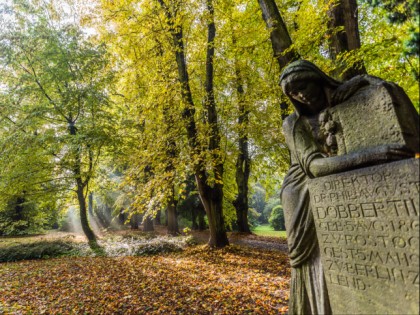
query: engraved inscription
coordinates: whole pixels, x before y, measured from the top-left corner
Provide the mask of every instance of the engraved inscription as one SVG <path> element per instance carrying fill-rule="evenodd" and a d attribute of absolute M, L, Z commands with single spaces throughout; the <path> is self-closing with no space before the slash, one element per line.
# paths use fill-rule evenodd
<path fill-rule="evenodd" d="M 339 292 L 349 294 L 354 291 L 369 294 L 376 290 L 401 294 L 401 298 L 418 296 L 419 284 L 419 225 L 420 207 L 419 202 L 420 186 L 418 166 L 419 162 L 415 160 L 410 167 L 402 168 L 391 165 L 364 169 L 311 180 L 310 185 L 311 203 L 326 280 L 330 292 Z M 338 289 L 346 291 L 333 291 Z"/>

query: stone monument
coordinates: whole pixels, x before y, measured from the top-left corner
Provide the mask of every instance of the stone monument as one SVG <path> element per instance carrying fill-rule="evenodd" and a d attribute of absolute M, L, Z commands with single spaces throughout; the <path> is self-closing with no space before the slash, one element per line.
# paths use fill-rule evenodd
<path fill-rule="evenodd" d="M 359 76 L 345 82 L 339 82 L 329 77 L 310 62 L 302 60 L 290 64 L 283 72 L 279 82 L 295 108 L 295 112 L 284 121 L 283 130 L 291 155 L 291 167 L 284 180 L 281 195 L 285 216 L 292 273 L 289 314 L 419 314 L 419 160 L 414 158 L 415 152 L 419 152 L 419 117 L 412 104 L 402 89 L 396 85 L 371 76 Z"/>
<path fill-rule="evenodd" d="M 331 307 L 333 314 L 419 314 L 419 196 L 420 192 L 419 173 L 419 159 L 409 159 L 318 178 L 310 180 L 309 186 L 312 208 Z"/>

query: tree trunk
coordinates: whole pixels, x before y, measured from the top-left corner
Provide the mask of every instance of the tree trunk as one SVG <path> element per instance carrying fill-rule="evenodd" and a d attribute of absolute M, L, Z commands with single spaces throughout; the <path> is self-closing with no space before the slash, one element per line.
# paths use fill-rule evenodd
<path fill-rule="evenodd" d="M 125 217 L 124 210 L 122 207 L 119 212 L 118 219 L 121 226 L 124 226 L 125 222 Z"/>
<path fill-rule="evenodd" d="M 167 211 L 167 233 L 171 235 L 178 235 L 179 231 L 177 217 L 177 213 L 176 206 L 177 202 L 175 196 L 175 190 L 174 186 L 175 180 L 175 171 L 174 160 L 177 154 L 177 150 L 176 143 L 173 138 L 170 136 L 167 142 L 166 150 L 167 164 L 166 168 L 167 180 L 171 187 L 167 189 L 169 194 L 168 198 Z M 164 108 L 163 112 L 166 126 L 166 131 L 168 136 L 171 135 L 171 127 L 173 123 L 174 119 L 170 116 L 170 112 L 168 108 Z"/>
<path fill-rule="evenodd" d="M 91 191 L 88 196 L 88 210 L 89 216 L 93 217 L 93 194 Z"/>
<path fill-rule="evenodd" d="M 77 186 L 77 195 L 80 211 L 80 216 L 82 229 L 92 247 L 98 247 L 96 236 L 93 231 L 90 227 L 88 219 L 86 203 L 86 199 L 84 193 L 84 187 L 79 177 L 77 180 L 76 178 Z"/>
<path fill-rule="evenodd" d="M 21 196 L 18 196 L 16 199 L 15 208 L 14 206 L 15 211 L 13 216 L 13 220 L 15 221 L 19 221 L 24 220 L 24 216 L 23 215 L 24 209 L 25 197 Z"/>
<path fill-rule="evenodd" d="M 218 184 L 211 188 L 200 181 L 200 182 L 197 181 L 200 194 L 209 197 L 205 199 L 202 198 L 203 205 L 208 219 L 210 233 L 210 237 L 208 245 L 212 247 L 223 247 L 229 245 L 229 243 L 226 232 L 225 227 L 224 221 L 222 213 L 223 187 L 222 185 Z"/>
<path fill-rule="evenodd" d="M 207 114 L 210 131 L 208 148 L 212 155 L 214 164 L 213 168 L 214 176 L 214 183 L 211 185 L 207 184 L 207 180 L 203 182 L 206 178 L 203 173 L 204 168 L 200 168 L 196 177 L 197 184 L 204 207 L 206 211 L 209 223 L 210 237 L 208 244 L 212 247 L 223 247 L 229 244 L 225 228 L 223 213 L 223 179 L 224 167 L 223 162 L 220 156 L 220 137 L 213 83 L 214 79 L 214 57 L 215 47 L 214 42 L 216 31 L 214 20 L 213 0 L 207 0 L 207 9 L 209 14 L 206 62 L 206 71 L 205 90 L 206 94 L 204 103 Z"/>
<path fill-rule="evenodd" d="M 175 235 L 174 236 L 179 234 L 179 230 L 177 216 L 176 204 L 174 198 L 173 199 L 167 207 L 168 213 L 168 223 L 167 230 L 168 234 L 173 235 Z"/>
<path fill-rule="evenodd" d="M 275 59 L 276 58 L 281 69 L 291 62 L 300 58 L 299 54 L 293 49 L 290 49 L 292 42 L 289 33 L 282 17 L 281 16 L 276 3 L 275 0 L 258 0 L 263 17 L 267 27 L 270 31 L 270 37 L 274 55 Z"/>
<path fill-rule="evenodd" d="M 191 208 L 192 225 L 192 230 L 198 230 L 197 217 L 197 208 L 193 206 Z"/>
<path fill-rule="evenodd" d="M 358 9 L 356 0 L 339 0 L 331 5 L 329 12 L 330 19 L 329 22 L 330 36 L 329 49 L 332 60 L 338 60 L 338 56 L 342 53 L 361 48 L 360 35 L 358 25 Z M 338 76 L 339 74 L 343 80 L 347 80 L 357 75 L 366 74 L 366 70 L 361 60 L 351 65 L 340 64 L 336 71 Z M 343 30 L 336 32 L 336 28 L 343 28 Z"/>
<path fill-rule="evenodd" d="M 156 214 L 156 217 L 154 219 L 154 224 L 157 225 L 161 225 L 161 210 L 158 210 Z"/>
<path fill-rule="evenodd" d="M 205 108 L 207 115 L 207 122 L 211 129 L 208 149 L 216 160 L 214 161 L 215 166 L 213 170 L 217 183 L 213 185 L 208 185 L 208 175 L 204 170 L 204 161 L 201 159 L 194 164 L 194 172 L 200 196 L 202 200 L 208 217 L 210 233 L 209 245 L 213 247 L 223 247 L 228 245 L 228 241 L 224 225 L 222 204 L 223 198 L 223 186 L 222 182 L 223 174 L 223 164 L 217 152 L 220 144 L 220 139 L 217 121 L 217 115 L 213 92 L 213 66 L 215 27 L 212 0 L 207 0 L 207 7 L 209 15 L 206 66 L 206 80 L 205 87 L 206 91 Z M 166 3 L 162 0 L 158 0 L 166 15 L 169 28 L 172 36 L 178 70 L 178 76 L 181 86 L 181 96 L 185 106 L 183 113 L 188 140 L 191 150 L 191 154 L 194 158 L 203 156 L 202 149 L 198 142 L 198 132 L 195 120 L 195 107 L 191 92 L 184 50 L 182 25 L 175 25 L 175 20 Z"/>
<path fill-rule="evenodd" d="M 140 221 L 140 215 L 136 213 L 134 215 L 133 213 L 130 219 L 130 228 L 133 230 L 137 230 L 139 229 Z"/>
<path fill-rule="evenodd" d="M 80 216 L 82 229 L 89 242 L 90 246 L 95 249 L 99 247 L 97 243 L 96 235 L 94 233 L 89 224 L 87 212 L 86 199 L 84 194 L 84 190 L 87 183 L 82 181 L 81 174 L 81 156 L 80 147 L 78 146 L 74 151 L 75 163 L 73 167 L 73 176 L 75 177 L 76 185 L 76 192 L 78 200 L 80 211 Z M 69 121 L 69 131 L 70 135 L 75 136 L 77 132 L 77 128 L 75 126 L 73 121 Z"/>
<path fill-rule="evenodd" d="M 238 148 L 239 150 L 236 163 L 236 182 L 238 189 L 238 193 L 233 203 L 236 210 L 238 232 L 251 233 L 248 223 L 248 183 L 250 171 L 250 160 L 248 146 L 248 133 L 249 111 L 246 107 L 244 96 L 244 92 L 241 73 L 237 60 L 235 60 L 236 79 L 238 99 L 238 110 L 239 114 L 238 119 L 238 127 L 239 131 Z"/>
<path fill-rule="evenodd" d="M 207 228 L 205 220 L 205 217 L 206 213 L 204 207 L 200 198 L 198 198 L 197 203 L 197 204 L 193 206 L 191 211 L 192 213 L 192 230 L 197 230 L 202 231 L 206 229 Z"/>
<path fill-rule="evenodd" d="M 143 231 L 146 232 L 150 232 L 154 231 L 154 228 L 153 221 L 149 216 L 145 216 L 147 217 L 143 218 Z"/>
<path fill-rule="evenodd" d="M 280 71 L 288 64 L 301 58 L 297 51 L 291 48 L 292 44 L 292 41 L 286 26 L 276 4 L 275 0 L 258 0 L 264 21 L 265 21 L 267 27 L 270 31 L 270 38 L 274 55 L 278 62 Z M 281 108 L 281 113 L 282 119 L 286 118 L 288 114 L 288 104 L 285 100 L 285 97 L 282 93 Z"/>
<path fill-rule="evenodd" d="M 205 220 L 205 217 L 206 213 L 203 205 L 201 201 L 202 200 L 199 200 L 199 204 L 197 208 L 198 220 L 198 230 L 201 231 L 205 230 L 207 228 Z"/>

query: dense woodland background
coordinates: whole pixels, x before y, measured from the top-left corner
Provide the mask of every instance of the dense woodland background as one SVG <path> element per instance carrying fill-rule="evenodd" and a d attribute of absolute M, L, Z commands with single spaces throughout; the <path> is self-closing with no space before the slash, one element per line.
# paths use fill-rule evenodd
<path fill-rule="evenodd" d="M 292 110 L 277 83 L 282 68 L 291 61 L 301 58 L 309 60 L 334 77 L 342 79 L 365 73 L 395 82 L 405 89 L 418 111 L 419 105 L 419 1 L 331 0 L 272 1 L 266 0 L 106 0 L 102 1 L 43 0 L 7 0 L 0 4 L 0 236 L 34 234 L 51 228 L 70 229 L 79 221 L 93 248 L 97 246 L 95 232 L 101 228 L 118 229 L 127 226 L 152 230 L 154 224 L 165 224 L 169 234 L 176 234 L 186 227 L 193 229 L 210 229 L 210 246 L 222 247 L 228 244 L 226 230 L 250 232 L 250 227 L 269 223 L 278 230 L 285 229 L 279 197 L 282 179 L 288 168 L 289 157 L 282 132 L 282 121 Z"/>

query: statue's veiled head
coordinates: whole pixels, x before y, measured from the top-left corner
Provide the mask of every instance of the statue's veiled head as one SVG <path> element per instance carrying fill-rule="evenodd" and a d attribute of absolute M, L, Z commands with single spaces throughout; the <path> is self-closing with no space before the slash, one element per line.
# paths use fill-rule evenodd
<path fill-rule="evenodd" d="M 312 63 L 305 60 L 299 60 L 288 65 L 283 71 L 280 77 L 280 84 L 284 92 L 291 100 L 298 114 L 303 115 L 313 115 L 318 113 L 329 106 L 329 96 L 341 83 L 328 76 Z"/>

